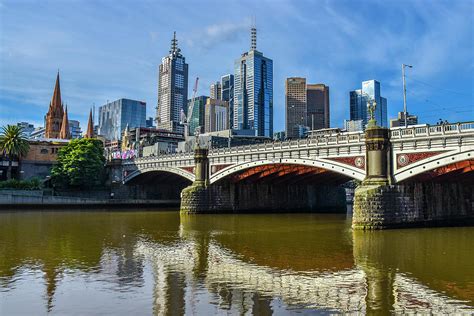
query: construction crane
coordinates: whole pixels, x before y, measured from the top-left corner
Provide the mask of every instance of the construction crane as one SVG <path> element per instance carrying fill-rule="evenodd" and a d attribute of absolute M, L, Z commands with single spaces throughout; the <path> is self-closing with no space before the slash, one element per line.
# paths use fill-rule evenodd
<path fill-rule="evenodd" d="M 187 140 L 189 136 L 189 126 L 191 119 L 193 111 L 195 100 L 196 95 L 197 93 L 199 77 L 196 77 L 195 84 L 193 88 L 193 93 L 191 101 L 191 105 L 188 109 L 187 117 L 182 108 L 181 113 L 181 121 L 180 123 L 184 125 L 184 132 L 185 140 Z"/>

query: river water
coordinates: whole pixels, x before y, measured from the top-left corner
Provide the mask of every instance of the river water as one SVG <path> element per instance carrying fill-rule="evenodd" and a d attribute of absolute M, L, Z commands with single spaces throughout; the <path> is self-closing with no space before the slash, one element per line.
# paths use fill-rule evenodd
<path fill-rule="evenodd" d="M 260 315 L 297 313 L 301 314 L 362 313 L 378 314 L 411 312 L 444 314 L 451 313 L 474 313 L 474 227 L 391 230 L 372 232 L 353 232 L 350 228 L 350 219 L 345 215 L 313 214 L 242 215 L 212 215 L 184 216 L 175 211 L 143 212 L 63 212 L 0 212 L 0 315 L 160 315 L 165 314 L 174 315 L 255 314 Z"/>

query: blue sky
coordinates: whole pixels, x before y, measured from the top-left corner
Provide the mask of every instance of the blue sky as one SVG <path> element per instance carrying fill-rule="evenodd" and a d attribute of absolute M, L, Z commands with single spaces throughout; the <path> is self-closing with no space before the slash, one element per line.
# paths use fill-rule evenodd
<path fill-rule="evenodd" d="M 388 100 L 389 119 L 402 109 L 401 63 L 411 64 L 415 68 L 407 70 L 407 100 L 409 111 L 419 115 L 421 122 L 431 123 L 441 118 L 451 121 L 474 120 L 474 0 L 442 1 L 368 1 L 301 1 L 144 1 L 57 0 L 49 1 L 0 0 L 0 125 L 26 120 L 41 126 L 52 95 L 56 71 L 60 69 L 63 101 L 68 105 L 70 119 L 79 119 L 84 131 L 90 106 L 123 97 L 147 101 L 147 116 L 154 116 L 157 99 L 157 67 L 169 49 L 172 32 L 176 30 L 180 48 L 189 65 L 190 91 L 196 76 L 200 77 L 199 94 L 209 95 L 209 84 L 227 73 L 233 73 L 233 63 L 250 45 L 249 27 L 254 16 L 258 31 L 258 49 L 274 61 L 274 121 L 275 131 L 284 129 L 284 79 L 291 76 L 306 76 L 308 83 L 324 83 L 330 86 L 331 126 L 342 126 L 344 118 L 349 118 L 349 91 L 359 88 L 363 80 L 376 79 L 381 82 L 382 93 Z"/>

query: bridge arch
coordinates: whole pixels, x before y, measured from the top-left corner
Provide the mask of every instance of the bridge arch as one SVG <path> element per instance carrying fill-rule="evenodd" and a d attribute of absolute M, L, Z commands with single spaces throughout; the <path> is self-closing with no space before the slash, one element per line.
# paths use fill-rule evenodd
<path fill-rule="evenodd" d="M 434 171 L 440 168 L 452 165 L 454 171 L 457 167 L 453 166 L 457 163 L 469 161 L 474 161 L 474 150 L 469 150 L 463 152 L 455 151 L 451 151 L 441 154 L 435 156 L 430 159 L 425 159 L 414 163 L 402 168 L 398 171 L 394 173 L 394 179 L 396 183 L 406 181 L 431 171 Z M 393 164 L 397 163 L 395 158 Z"/>
<path fill-rule="evenodd" d="M 270 165 L 293 165 L 304 166 L 322 169 L 326 171 L 334 172 L 345 176 L 351 179 L 354 179 L 362 181 L 365 177 L 365 170 L 360 169 L 350 166 L 349 165 L 326 159 L 306 159 L 284 158 L 279 159 L 260 160 L 244 162 L 227 167 L 210 176 L 210 183 L 212 184 L 218 181 L 245 170 L 261 166 Z"/>
<path fill-rule="evenodd" d="M 124 184 L 128 183 L 133 179 L 141 175 L 143 175 L 149 173 L 158 173 L 156 172 L 170 173 L 181 177 L 192 182 L 194 182 L 195 178 L 194 174 L 191 173 L 182 169 L 173 167 L 147 167 L 143 168 L 140 168 L 131 172 L 125 176 L 124 177 Z"/>

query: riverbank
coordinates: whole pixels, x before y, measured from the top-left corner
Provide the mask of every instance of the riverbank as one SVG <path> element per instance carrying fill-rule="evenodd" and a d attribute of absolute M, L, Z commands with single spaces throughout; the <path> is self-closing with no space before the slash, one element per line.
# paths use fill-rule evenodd
<path fill-rule="evenodd" d="M 180 201 L 176 200 L 124 199 L 117 198 L 111 199 L 105 199 L 89 198 L 66 196 L 53 196 L 43 195 L 43 191 L 12 190 L 8 191 L 3 189 L 0 193 L 0 210 L 25 209 L 62 209 L 66 208 L 73 209 L 100 208 L 110 209 L 125 208 L 147 208 L 160 207 L 158 208 L 176 207 L 180 205 Z"/>

